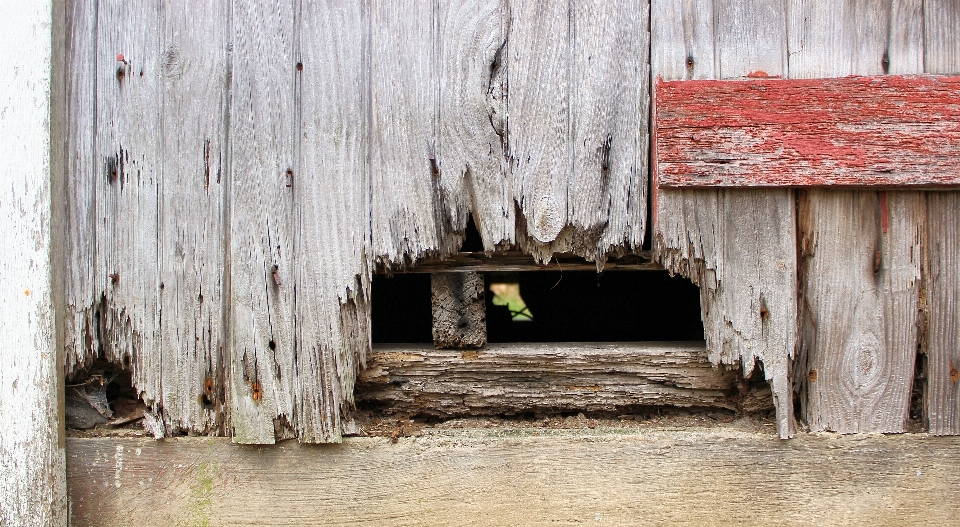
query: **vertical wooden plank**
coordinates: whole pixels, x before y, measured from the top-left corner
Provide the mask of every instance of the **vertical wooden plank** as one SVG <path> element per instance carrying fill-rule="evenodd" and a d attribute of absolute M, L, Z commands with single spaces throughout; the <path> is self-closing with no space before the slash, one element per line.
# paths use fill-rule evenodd
<path fill-rule="evenodd" d="M 132 368 L 133 382 L 156 417 L 162 412 L 161 355 L 159 332 L 161 282 L 159 278 L 160 256 L 158 244 L 159 202 L 162 168 L 162 134 L 160 118 L 160 7 L 158 1 L 134 4 L 128 2 L 113 1 L 97 4 L 96 164 L 96 245 L 95 290 L 100 296 L 98 330 L 104 358 Z M 154 432 L 162 437 L 165 432 L 159 429 Z"/>
<path fill-rule="evenodd" d="M 620 251 L 640 248 L 643 242 L 647 212 L 647 166 L 649 106 L 649 34 L 645 23 L 649 18 L 649 3 L 632 0 L 579 0 L 572 3 L 572 22 L 571 107 L 573 166 L 567 186 L 569 199 L 566 222 L 577 231 L 576 237 L 583 237 L 595 246 L 595 258 L 600 259 L 613 247 Z M 586 244 L 582 240 L 573 245 Z M 589 252 L 585 246 L 580 252 Z"/>
<path fill-rule="evenodd" d="M 477 348 L 486 345 L 485 292 L 484 277 L 482 273 L 467 272 L 463 273 L 431 273 L 433 327 L 433 343 L 439 348 Z"/>
<path fill-rule="evenodd" d="M 507 0 L 445 0 L 440 3 L 439 61 L 440 141 L 442 148 L 437 157 L 440 171 L 441 198 L 452 229 L 462 233 L 471 213 L 487 251 L 502 243 L 513 243 L 515 236 L 515 209 L 513 197 L 512 179 L 508 176 L 507 145 L 508 30 L 510 13 Z"/>
<path fill-rule="evenodd" d="M 367 78 L 370 102 L 369 170 L 372 205 L 372 236 L 373 254 L 377 261 L 388 265 L 414 261 L 423 254 L 456 252 L 461 239 L 448 227 L 440 196 L 438 156 L 440 148 L 437 140 L 439 110 L 437 49 L 438 11 L 435 0 L 417 0 L 413 2 L 375 1 L 371 3 L 369 19 L 370 51 L 370 74 Z"/>
<path fill-rule="evenodd" d="M 272 5 L 242 0 L 232 4 L 233 40 L 232 83 L 230 88 L 229 169 L 226 189 L 229 201 L 229 269 L 230 277 L 228 303 L 230 332 L 228 347 L 231 364 L 230 397 L 233 437 L 237 443 L 273 443 L 275 439 L 274 419 L 284 416 L 289 421 L 293 421 L 295 264 L 294 260 L 293 187 L 286 186 L 295 158 L 294 144 L 296 111 L 294 84 L 296 68 L 293 1 L 283 1 Z"/>
<path fill-rule="evenodd" d="M 549 260 L 550 249 L 543 246 L 557 239 L 567 222 L 568 192 L 566 185 L 572 170 L 572 156 L 570 123 L 571 15 L 569 2 L 542 2 L 530 1 L 511 5 L 511 19 L 509 37 L 509 153 L 516 198 L 525 221 L 521 224 L 532 239 L 526 249 L 542 260 Z"/>
<path fill-rule="evenodd" d="M 845 191 L 817 189 L 800 192 L 801 213 L 798 222 L 801 238 L 802 344 L 801 348 L 803 385 L 806 391 L 803 414 L 811 429 L 844 432 L 902 432 L 908 416 L 917 343 L 917 302 L 920 284 L 920 232 L 924 208 L 918 192 Z M 866 4 L 857 1 L 807 2 L 797 1 L 790 5 L 790 76 L 796 78 L 832 77 L 852 74 L 919 73 L 921 66 L 919 53 L 921 1 L 906 0 L 883 4 Z"/>
<path fill-rule="evenodd" d="M 758 360 L 763 364 L 764 376 L 772 384 L 780 437 L 791 437 L 795 430 L 790 369 L 796 342 L 796 263 L 793 194 L 790 190 L 739 191 L 655 191 L 655 253 L 666 268 L 690 277 L 700 287 L 703 318 L 710 359 L 715 363 L 740 364 L 749 375 Z M 777 1 L 739 2 L 735 1 L 695 2 L 677 0 L 654 6 L 652 23 L 654 55 L 661 63 L 652 64 L 654 75 L 671 74 L 664 79 L 705 78 L 737 78 L 761 71 L 769 75 L 786 74 L 786 26 L 782 5 Z M 658 43 L 660 39 L 682 39 L 682 43 Z M 712 25 L 704 19 L 712 12 Z"/>
<path fill-rule="evenodd" d="M 957 213 L 960 208 L 960 192 L 927 192 L 927 260 L 926 284 L 928 319 L 925 351 L 927 355 L 926 413 L 930 432 L 939 435 L 960 435 L 960 342 L 960 327 L 957 308 L 960 297 L 960 232 Z M 924 0 L 924 72 L 934 74 L 960 74 L 960 5 L 950 0 Z"/>
<path fill-rule="evenodd" d="M 65 457 L 61 405 L 63 386 L 60 346 L 57 340 L 57 301 L 62 301 L 56 281 L 63 278 L 56 268 L 62 230 L 59 216 L 63 211 L 53 200 L 62 198 L 62 161 L 53 158 L 63 154 L 62 86 L 63 56 L 63 5 L 44 1 L 5 4 L 4 15 L 0 20 L 0 43 L 5 51 L 0 59 L 0 142 L 5 155 L 0 167 L 0 225 L 6 245 L 0 263 L 3 280 L 0 297 L 0 391 L 0 507 L 0 525 L 35 526 L 67 526 L 67 507 Z"/>
<path fill-rule="evenodd" d="M 161 67 L 163 109 L 161 119 L 163 176 L 160 199 L 160 291 L 162 361 L 149 367 L 159 367 L 164 391 L 160 394 L 166 429 L 196 433 L 224 433 L 224 399 L 226 362 L 223 355 L 222 300 L 224 257 L 224 180 L 226 173 L 227 36 L 230 28 L 228 6 L 221 3 L 196 3 L 185 0 L 164 3 Z"/>
<path fill-rule="evenodd" d="M 65 61 L 66 91 L 66 171 L 69 176 L 65 178 L 65 233 L 63 237 L 65 256 L 65 331 L 66 367 L 68 373 L 82 369 L 98 355 L 96 307 L 100 297 L 95 281 L 96 255 L 97 211 L 95 199 L 97 184 L 104 177 L 102 162 L 98 162 L 94 151 L 95 145 L 97 58 L 96 42 L 97 24 L 96 4 L 89 2 L 71 2 L 66 12 L 66 57 Z"/>
<path fill-rule="evenodd" d="M 296 405 L 297 427 L 301 442 L 338 442 L 345 427 L 350 427 L 341 414 L 349 410 L 357 369 L 363 365 L 370 345 L 369 322 L 369 271 L 366 260 L 369 254 L 369 194 L 365 158 L 367 151 L 366 92 L 356 88 L 364 84 L 364 11 L 361 4 L 330 1 L 303 3 L 301 17 L 299 81 L 302 111 L 298 170 L 291 182 L 296 204 L 297 303 Z"/>

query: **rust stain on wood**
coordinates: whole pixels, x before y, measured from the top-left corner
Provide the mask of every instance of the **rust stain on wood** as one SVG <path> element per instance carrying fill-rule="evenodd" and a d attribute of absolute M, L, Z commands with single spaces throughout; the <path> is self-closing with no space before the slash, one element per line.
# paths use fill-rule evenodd
<path fill-rule="evenodd" d="M 764 78 L 754 71 L 748 80 L 658 81 L 656 89 L 656 169 L 660 187 L 707 187 L 920 186 L 939 187 L 960 185 L 960 173 L 955 162 L 960 150 L 960 76 L 853 76 L 841 78 L 804 80 Z"/>

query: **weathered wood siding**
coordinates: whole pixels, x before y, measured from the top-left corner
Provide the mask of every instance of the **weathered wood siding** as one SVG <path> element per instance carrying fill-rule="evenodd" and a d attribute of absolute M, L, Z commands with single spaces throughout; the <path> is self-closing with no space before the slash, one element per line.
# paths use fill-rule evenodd
<path fill-rule="evenodd" d="M 796 191 L 796 204 L 789 190 L 674 190 L 660 187 L 655 202 L 655 252 L 668 269 L 688 275 L 700 285 L 709 350 L 725 362 L 737 360 L 736 349 L 746 367 L 759 357 L 778 400 L 781 435 L 788 435 L 792 405 L 783 406 L 793 383 L 801 395 L 803 417 L 812 430 L 901 432 L 908 417 L 917 349 L 928 352 L 926 412 L 933 433 L 960 433 L 960 402 L 956 326 L 956 192 L 926 192 L 820 189 Z M 960 69 L 956 3 L 916 0 L 877 3 L 837 0 L 826 2 L 748 2 L 656 3 L 652 21 L 653 71 L 665 80 L 782 76 L 795 80 L 862 75 L 956 74 Z M 931 154 L 953 132 L 948 114 L 923 126 L 945 129 L 919 147 L 914 133 L 902 141 L 901 149 L 886 148 L 892 160 L 916 150 Z M 935 172 L 950 162 L 929 157 L 921 167 L 906 171 L 911 185 L 951 176 Z M 776 179 L 781 160 L 762 163 L 767 174 L 751 173 L 738 186 Z M 786 280 L 767 266 L 783 264 L 785 257 L 798 263 L 799 279 L 794 282 L 792 262 Z M 931 116 L 954 111 L 949 100 L 929 110 Z M 723 181 L 728 166 L 705 175 Z M 818 88 L 858 80 L 816 81 Z M 870 103 L 849 110 L 869 115 Z M 774 84 L 778 82 L 756 80 L 739 86 Z M 887 96 L 882 103 L 909 110 Z M 857 169 L 858 177 L 871 175 L 867 167 Z M 683 92 L 697 86 L 670 84 Z M 781 168 L 803 171 L 802 163 Z M 792 353 L 798 352 L 798 361 L 790 369 Z M 915 154 L 899 164 L 919 161 Z M 771 290 L 782 293 L 773 303 Z M 704 108 L 704 119 L 715 113 Z"/>
<path fill-rule="evenodd" d="M 0 526 L 66 527 L 68 521 L 65 458 L 61 403 L 64 392 L 60 350 L 63 267 L 61 246 L 63 191 L 63 91 L 64 83 L 62 5 L 40 0 L 5 4 L 0 22 L 0 45 L 5 50 L 0 59 L 0 146 L 4 153 L 0 162 L 0 228 L 4 245 L 0 263 L 0 451 Z"/>
<path fill-rule="evenodd" d="M 792 358 L 797 344 L 797 296 L 794 191 L 785 189 L 763 190 L 684 190 L 658 189 L 654 198 L 654 252 L 667 269 L 691 278 L 700 288 L 702 313 L 710 359 L 715 363 L 740 364 L 747 375 L 752 372 L 756 362 L 762 363 L 765 377 L 771 382 L 781 438 L 794 435 L 793 390 L 790 379 Z M 741 78 L 756 70 L 784 77 L 787 73 L 786 13 L 780 1 L 743 2 L 732 0 L 670 0 L 651 3 L 652 75 L 668 80 Z"/>
<path fill-rule="evenodd" d="M 230 434 L 239 443 L 269 443 L 293 435 L 309 442 L 337 441 L 350 424 L 353 384 L 369 348 L 369 283 L 374 265 L 399 269 L 423 257 L 456 253 L 471 214 L 488 249 L 516 246 L 545 261 L 555 252 L 575 253 L 592 261 L 641 250 L 647 217 L 648 11 L 646 2 L 381 2 L 238 2 L 198 6 L 178 0 L 132 5 L 114 1 L 72 4 L 67 19 L 70 130 L 67 227 L 67 368 L 72 375 L 100 356 L 132 368 L 136 387 L 151 408 L 146 419 L 156 437 L 179 433 Z"/>

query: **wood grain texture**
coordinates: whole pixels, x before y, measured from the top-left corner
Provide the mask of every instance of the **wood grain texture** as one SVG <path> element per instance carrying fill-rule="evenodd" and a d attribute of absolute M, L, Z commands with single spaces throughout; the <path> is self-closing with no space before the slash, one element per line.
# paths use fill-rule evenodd
<path fill-rule="evenodd" d="M 481 350 L 458 351 L 425 349 L 415 345 L 376 346 L 368 367 L 360 373 L 357 389 L 357 401 L 383 408 L 393 413 L 442 417 L 473 415 L 515 415 L 530 412 L 612 412 L 645 406 L 713 407 L 734 410 L 738 408 L 738 374 L 734 371 L 711 366 L 702 343 L 526 343 L 490 344 Z"/>
<path fill-rule="evenodd" d="M 227 346 L 231 366 L 229 396 L 233 439 L 240 443 L 272 443 L 275 439 L 274 419 L 284 416 L 289 422 L 294 416 L 294 383 L 295 315 L 294 204 L 293 188 L 286 186 L 288 170 L 292 170 L 295 159 L 294 139 L 300 132 L 296 129 L 297 107 L 294 88 L 295 58 L 294 10 L 291 2 L 281 2 L 273 6 L 256 2 L 236 2 L 232 11 L 233 34 L 232 83 L 230 87 L 229 168 L 228 178 L 230 283 L 228 297 L 229 336 Z"/>
<path fill-rule="evenodd" d="M 960 225 L 958 225 L 957 212 L 960 208 L 960 192 L 931 192 L 926 195 L 927 218 L 925 283 L 928 321 L 924 346 L 927 357 L 926 386 L 926 417 L 931 433 L 956 435 L 960 433 L 960 372 L 960 330 L 957 307 L 960 296 Z M 960 74 L 960 6 L 948 0 L 925 0 L 924 5 L 924 67 L 927 74 Z"/>
<path fill-rule="evenodd" d="M 515 238 L 515 215 L 514 196 L 507 157 L 507 103 L 509 52 L 508 32 L 510 21 L 510 12 L 507 0 L 448 0 L 439 3 L 439 101 L 440 107 L 438 167 L 440 172 L 441 198 L 451 228 L 459 233 L 465 231 L 470 213 L 488 251 L 503 243 L 511 243 Z"/>
<path fill-rule="evenodd" d="M 848 191 L 811 191 L 801 196 L 798 215 L 803 231 L 801 242 L 803 298 L 803 354 L 806 358 L 807 399 L 805 409 L 807 422 L 812 430 L 829 430 L 844 433 L 869 432 L 902 432 L 908 418 L 917 344 L 918 294 L 920 283 L 920 227 L 922 223 L 922 197 L 921 193 Z M 887 216 L 888 230 L 883 229 L 883 214 Z"/>
<path fill-rule="evenodd" d="M 953 159 L 960 153 L 960 131 L 955 124 L 960 117 L 960 77 L 922 77 L 880 76 L 811 80 L 752 79 L 745 81 L 666 81 L 657 85 L 657 145 L 659 186 L 672 187 L 947 186 L 960 184 L 960 173 L 954 167 Z"/>
<path fill-rule="evenodd" d="M 287 442 L 272 447 L 238 447 L 223 440 L 182 438 L 160 442 L 138 439 L 69 439 L 67 445 L 72 524 L 81 527 L 101 525 L 329 525 L 548 525 L 580 523 L 706 525 L 734 526 L 748 524 L 808 525 L 812 516 L 822 525 L 947 525 L 960 513 L 956 499 L 960 442 L 955 438 L 935 438 L 922 435 L 843 437 L 828 435 L 803 435 L 790 442 L 780 442 L 761 432 L 722 428 L 631 432 L 612 430 L 486 430 L 437 432 L 392 443 L 389 438 L 350 438 L 340 445 L 313 447 Z"/>
<path fill-rule="evenodd" d="M 917 193 L 897 192 L 812 190 L 799 193 L 798 235 L 801 239 L 802 345 L 797 378 L 806 395 L 802 400 L 803 415 L 812 430 L 834 430 L 844 432 L 901 432 L 908 416 L 917 343 L 918 298 L 920 285 L 920 235 L 924 213 L 922 200 Z M 918 53 L 920 5 L 915 0 L 872 5 L 851 0 L 828 3 L 797 3 L 791 6 L 791 34 L 790 75 L 798 79 L 855 74 L 876 75 L 886 72 L 921 73 Z"/>
<path fill-rule="evenodd" d="M 160 343 L 162 354 L 159 361 L 140 367 L 159 371 L 163 388 L 160 394 L 165 429 L 174 434 L 182 432 L 223 435 L 226 431 L 225 393 L 229 360 L 224 354 L 224 335 L 222 319 L 225 224 L 226 126 L 228 108 L 225 90 L 228 78 L 227 42 L 229 37 L 229 13 L 226 7 L 217 3 L 199 5 L 176 1 L 164 3 L 159 77 L 161 81 L 162 173 L 159 196 L 160 304 Z"/>
<path fill-rule="evenodd" d="M 65 256 L 65 329 L 66 369 L 68 373 L 84 369 L 97 355 L 99 344 L 94 337 L 98 332 L 96 313 L 101 296 L 95 284 L 97 226 L 96 187 L 104 178 L 102 162 L 98 161 L 95 154 L 96 131 L 97 39 L 97 13 L 94 5 L 88 2 L 72 2 L 65 14 L 65 27 L 66 131 L 66 172 L 69 176 L 64 179 L 65 189 L 64 233 L 63 240 Z"/>
<path fill-rule="evenodd" d="M 364 83 L 363 9 L 362 5 L 332 1 L 301 4 L 298 79 L 300 106 L 299 160 L 291 183 L 296 205 L 296 414 L 292 418 L 301 442 L 337 442 L 346 423 L 340 417 L 349 410 L 357 368 L 363 366 L 370 343 L 369 314 L 370 274 L 368 261 L 370 242 L 370 208 L 366 158 L 367 148 L 366 93 L 356 88 Z"/>
<path fill-rule="evenodd" d="M 0 467 L 0 526 L 66 526 L 68 521 L 62 412 L 63 382 L 60 332 L 63 300 L 60 252 L 64 249 L 58 234 L 62 228 L 64 188 L 65 100 L 63 5 L 43 0 L 6 5 L 0 23 L 0 44 L 6 50 L 0 59 L 0 146 L 5 153 L 0 168 L 0 226 L 5 246 L 0 261 L 0 346 Z"/>
<path fill-rule="evenodd" d="M 458 273 L 435 273 L 431 275 L 431 299 L 433 319 L 432 325 L 433 341 L 437 348 L 475 348 L 482 347 L 487 343 L 486 320 L 485 286 L 483 273 L 460 272 Z"/>
<path fill-rule="evenodd" d="M 402 265 L 405 260 L 416 261 L 420 256 L 434 253 L 445 254 L 456 252 L 462 239 L 450 227 L 440 199 L 438 121 L 439 116 L 436 5 L 433 0 L 418 0 L 414 2 L 374 2 L 371 6 L 368 22 L 370 29 L 370 73 L 367 79 L 370 101 L 369 169 L 372 207 L 372 250 L 376 263 Z"/>
<path fill-rule="evenodd" d="M 778 416 L 778 432 L 782 438 L 793 436 L 794 424 L 790 367 L 797 340 L 796 303 L 796 261 L 793 192 L 789 190 L 659 190 L 654 186 L 654 254 L 669 271 L 687 276 L 700 287 L 702 313 L 709 357 L 716 364 L 741 364 L 746 374 L 751 374 L 757 361 L 762 363 L 765 377 L 771 384 Z M 652 64 L 653 76 L 668 80 L 742 77 L 759 70 L 771 75 L 783 75 L 786 71 L 785 16 L 779 2 L 758 2 L 745 6 L 736 2 L 680 1 L 655 3 L 651 16 Z"/>
<path fill-rule="evenodd" d="M 164 133 L 161 116 L 161 30 L 160 2 L 154 1 L 136 5 L 122 2 L 106 2 L 97 6 L 96 91 L 96 140 L 94 155 L 97 171 L 95 178 L 96 244 L 94 291 L 100 298 L 97 315 L 100 354 L 103 358 L 132 369 L 133 381 L 155 421 L 163 423 L 162 353 L 160 329 L 161 307 L 161 246 L 159 238 Z M 165 433 L 162 425 L 156 432 L 162 437 Z"/>
<path fill-rule="evenodd" d="M 571 2 L 573 56 L 571 60 L 571 133 L 573 164 L 567 187 L 568 202 L 566 223 L 574 228 L 574 245 L 583 245 L 574 252 L 587 253 L 592 247 L 595 252 L 594 258 L 600 260 L 608 253 L 621 253 L 642 247 L 646 223 L 649 98 L 649 34 L 645 23 L 649 18 L 649 6 L 647 2 L 590 0 Z"/>
<path fill-rule="evenodd" d="M 572 171 L 570 96 L 572 45 L 570 4 L 563 2 L 522 2 L 512 6 L 509 39 L 509 96 L 508 100 L 510 160 L 516 195 L 520 210 L 526 221 L 524 227 L 535 243 L 548 244 L 556 239 L 567 222 L 568 196 L 566 185 Z"/>

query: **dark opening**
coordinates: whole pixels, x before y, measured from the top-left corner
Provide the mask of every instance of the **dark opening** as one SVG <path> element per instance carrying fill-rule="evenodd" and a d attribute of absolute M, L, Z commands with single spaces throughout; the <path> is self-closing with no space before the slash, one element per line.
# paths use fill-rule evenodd
<path fill-rule="evenodd" d="M 511 273 L 485 273 L 487 334 L 489 342 L 566 342 L 702 340 L 704 336 L 701 318 L 698 289 L 686 279 L 670 276 L 664 271 L 616 271 L 600 274 L 588 271 L 568 272 L 531 271 Z M 384 275 L 374 275 L 372 291 L 372 338 L 374 343 L 432 343 L 431 287 L 429 274 L 399 274 L 391 277 Z M 523 304 L 503 300 L 495 291 L 518 291 Z"/>

